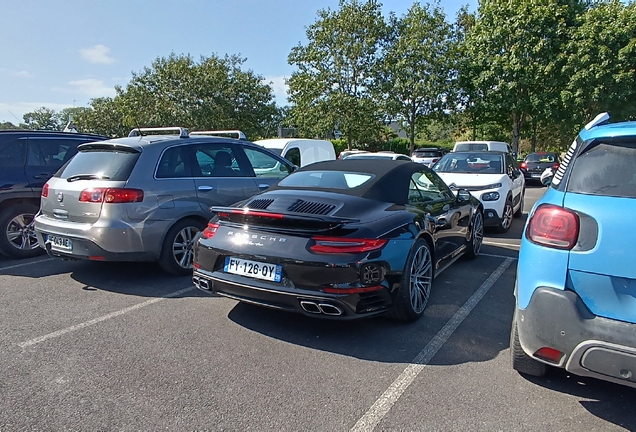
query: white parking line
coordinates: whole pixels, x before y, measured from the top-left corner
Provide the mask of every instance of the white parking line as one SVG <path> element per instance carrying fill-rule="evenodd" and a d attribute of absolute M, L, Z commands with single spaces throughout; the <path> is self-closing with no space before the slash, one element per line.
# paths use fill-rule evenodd
<path fill-rule="evenodd" d="M 175 297 L 195 289 L 194 285 L 177 291 L 167 294 L 159 298 L 152 299 L 135 305 L 82 323 L 36 338 L 17 344 L 22 348 L 24 348 L 38 344 L 47 340 L 61 336 L 66 334 L 110 319 L 156 303 L 169 298 Z"/>
<path fill-rule="evenodd" d="M 479 256 L 484 256 L 497 258 L 506 259 L 511 259 L 516 260 L 519 259 L 515 257 L 505 256 L 505 255 L 491 254 L 482 253 L 480 252 Z"/>
<path fill-rule="evenodd" d="M 0 272 L 6 270 L 8 270 L 25 266 L 30 265 L 37 264 L 49 261 L 55 260 L 58 258 L 51 258 L 49 257 L 44 259 L 21 263 L 10 266 L 4 267 L 0 267 Z"/>
<path fill-rule="evenodd" d="M 520 245 L 511 243 L 497 242 L 485 240 L 481 243 L 484 245 L 495 246 L 500 246 L 512 248 L 518 250 L 520 249 Z"/>
<path fill-rule="evenodd" d="M 372 431 L 386 415 L 392 407 L 453 333 L 514 260 L 515 259 L 507 257 L 499 266 L 465 303 L 415 358 L 363 416 L 358 421 L 350 431 L 365 432 Z"/>

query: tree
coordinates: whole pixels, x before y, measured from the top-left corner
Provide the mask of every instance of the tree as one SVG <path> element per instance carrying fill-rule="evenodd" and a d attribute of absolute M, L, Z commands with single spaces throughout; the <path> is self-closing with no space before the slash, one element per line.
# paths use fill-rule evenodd
<path fill-rule="evenodd" d="M 337 129 L 345 136 L 349 150 L 354 142 L 360 142 L 373 135 L 383 126 L 377 104 L 370 91 L 380 43 L 386 33 L 386 27 L 381 11 L 381 5 L 376 1 L 340 0 L 338 11 L 320 10 L 316 22 L 308 27 L 306 32 L 308 44 L 294 47 L 288 57 L 288 63 L 298 68 L 288 80 L 290 101 L 295 105 L 290 113 L 296 126 L 307 134 L 325 136 Z"/>
<path fill-rule="evenodd" d="M 0 123 L 0 130 L 13 129 L 19 129 L 19 127 L 14 125 L 10 122 L 6 121 L 8 122 L 4 122 Z"/>
<path fill-rule="evenodd" d="M 54 110 L 45 107 L 41 107 L 31 112 L 29 112 L 23 115 L 24 123 L 20 124 L 21 128 L 32 130 L 61 130 L 59 117 Z"/>
<path fill-rule="evenodd" d="M 468 33 L 466 39 L 467 54 L 471 57 L 474 69 L 474 85 L 484 91 L 484 103 L 499 121 L 511 124 L 513 150 L 517 151 L 522 128 L 530 118 L 548 118 L 558 100 L 559 89 L 564 85 L 557 60 L 569 38 L 569 29 L 577 14 L 582 8 L 582 3 L 574 0 L 541 0 L 529 2 L 519 0 L 506 2 L 494 0 L 481 0 L 478 10 L 478 18 L 474 26 Z"/>
<path fill-rule="evenodd" d="M 377 81 L 387 114 L 401 120 L 405 124 L 410 144 L 409 154 L 413 152 L 417 124 L 424 125 L 433 118 L 442 116 L 450 101 L 456 73 L 453 55 L 454 50 L 452 28 L 446 21 L 444 12 L 440 7 L 421 6 L 416 2 L 402 18 L 392 16 L 389 25 L 393 30 L 385 45 L 384 54 L 378 68 L 379 76 Z"/>
<path fill-rule="evenodd" d="M 221 58 L 216 56 L 202 57 L 197 64 L 191 56 L 172 54 L 168 57 L 157 58 L 151 65 L 139 73 L 135 73 L 126 88 L 117 88 L 118 95 L 112 101 L 123 112 L 123 120 L 125 125 L 157 126 L 176 125 L 189 127 L 194 130 L 217 129 L 241 129 L 249 136 L 262 136 L 265 132 L 270 117 L 277 114 L 271 86 L 263 82 L 263 77 L 251 71 L 243 71 L 240 67 L 245 60 L 237 56 L 228 56 Z"/>
<path fill-rule="evenodd" d="M 580 25 L 575 28 L 572 39 L 565 50 L 564 74 L 567 78 L 567 85 L 561 93 L 564 105 L 570 114 L 567 120 L 570 128 L 568 132 L 572 132 L 601 112 L 608 111 L 616 118 L 624 119 L 636 115 L 636 85 L 636 21 L 636 3 L 625 5 L 617 0 L 596 4 L 581 15 Z"/>

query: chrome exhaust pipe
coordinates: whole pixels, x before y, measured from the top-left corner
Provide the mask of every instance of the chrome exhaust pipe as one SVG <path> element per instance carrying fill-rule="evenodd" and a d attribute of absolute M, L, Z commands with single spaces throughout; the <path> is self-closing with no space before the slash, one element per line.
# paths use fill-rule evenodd
<path fill-rule="evenodd" d="M 306 301 L 304 300 L 299 302 L 304 311 L 314 314 L 318 314 L 323 313 L 317 303 L 310 301 Z"/>
<path fill-rule="evenodd" d="M 325 303 L 321 303 L 317 305 L 320 309 L 325 315 L 338 316 L 343 314 L 343 310 L 341 309 L 337 306 L 330 304 Z"/>
<path fill-rule="evenodd" d="M 198 288 L 204 290 L 210 290 L 211 288 L 210 283 L 207 279 L 201 278 L 197 276 L 193 276 L 192 279 L 193 284 Z"/>

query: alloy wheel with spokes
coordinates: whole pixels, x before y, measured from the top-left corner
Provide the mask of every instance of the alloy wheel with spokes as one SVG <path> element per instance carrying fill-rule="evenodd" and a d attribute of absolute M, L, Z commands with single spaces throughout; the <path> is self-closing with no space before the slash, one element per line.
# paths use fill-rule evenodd
<path fill-rule="evenodd" d="M 498 228 L 498 232 L 503 233 L 507 232 L 510 228 L 513 218 L 513 209 L 512 205 L 510 201 L 506 201 L 503 211 L 502 220 Z"/>
<path fill-rule="evenodd" d="M 179 265 L 181 267 L 185 269 L 192 269 L 194 241 L 196 234 L 201 231 L 197 228 L 192 226 L 188 226 L 179 231 L 173 243 L 173 256 L 175 260 Z"/>
<path fill-rule="evenodd" d="M 175 224 L 167 233 L 164 242 L 159 262 L 160 266 L 167 272 L 177 276 L 190 274 L 192 272 L 194 255 L 193 249 L 197 234 L 203 229 L 204 225 L 202 222 L 192 219 L 184 219 Z"/>
<path fill-rule="evenodd" d="M 480 253 L 483 242 L 484 230 L 483 215 L 480 210 L 475 213 L 473 217 L 470 242 L 467 249 L 466 256 L 470 259 L 476 258 Z"/>
<path fill-rule="evenodd" d="M 36 256 L 44 251 L 40 246 L 39 242 L 34 230 L 35 216 L 38 210 L 37 206 L 29 204 L 20 204 L 4 210 L 5 213 L 0 218 L 0 252 L 5 255 L 12 258 L 24 258 Z"/>
<path fill-rule="evenodd" d="M 432 281 L 432 261 L 430 251 L 427 245 L 421 245 L 417 250 L 414 255 L 410 271 L 410 292 L 411 306 L 415 314 L 422 314 L 428 302 L 430 296 Z"/>

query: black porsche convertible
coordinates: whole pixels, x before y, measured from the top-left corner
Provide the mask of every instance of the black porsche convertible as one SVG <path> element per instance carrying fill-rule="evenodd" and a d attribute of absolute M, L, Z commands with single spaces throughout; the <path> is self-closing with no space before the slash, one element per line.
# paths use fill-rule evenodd
<path fill-rule="evenodd" d="M 200 289 L 248 303 L 325 318 L 352 319 L 386 313 L 397 319 L 411 322 L 422 315 L 428 302 L 434 277 L 463 255 L 473 259 L 479 254 L 483 237 L 483 215 L 481 203 L 466 190 L 452 191 L 432 170 L 418 163 L 388 160 L 343 160 L 316 163 L 299 169 L 265 192 L 230 207 L 212 207 L 216 215 L 195 242 L 193 282 Z"/>

